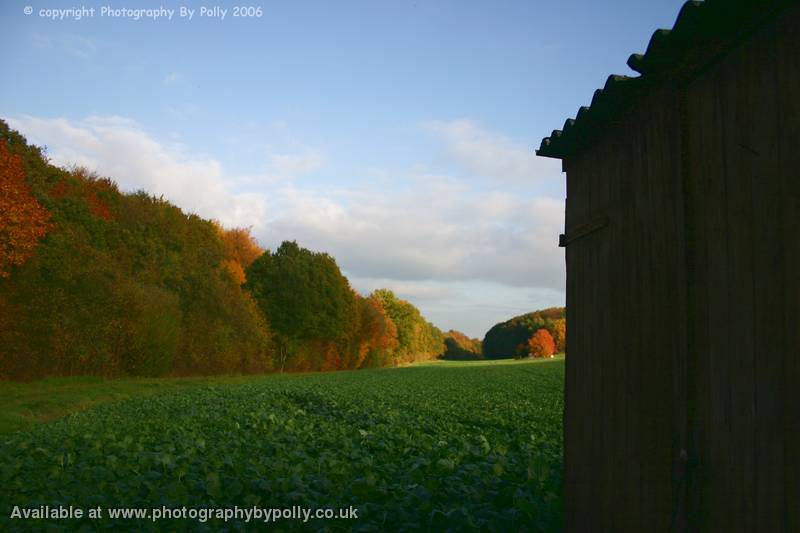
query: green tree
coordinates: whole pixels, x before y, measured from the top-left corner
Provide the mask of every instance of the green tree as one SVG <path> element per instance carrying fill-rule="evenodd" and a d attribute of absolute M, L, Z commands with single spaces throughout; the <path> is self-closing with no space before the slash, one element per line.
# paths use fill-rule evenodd
<path fill-rule="evenodd" d="M 274 253 L 267 251 L 258 258 L 247 268 L 245 288 L 250 291 L 278 338 L 280 349 L 280 366 L 284 367 L 304 341 L 346 342 L 351 315 L 357 311 L 355 297 L 346 278 L 341 273 L 334 259 L 327 254 L 314 252 L 301 247 L 294 241 L 284 241 Z"/>

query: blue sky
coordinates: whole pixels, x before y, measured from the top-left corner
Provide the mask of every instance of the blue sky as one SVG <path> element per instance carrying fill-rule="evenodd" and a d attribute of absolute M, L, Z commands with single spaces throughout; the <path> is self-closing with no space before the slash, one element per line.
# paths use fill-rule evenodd
<path fill-rule="evenodd" d="M 672 0 L 431 1 L 157 2 L 76 2 L 4 0 L 0 5 L 0 53 L 7 79 L 0 86 L 0 117 L 47 150 L 55 164 L 81 164 L 117 180 L 124 189 L 142 188 L 164 195 L 183 208 L 231 225 L 250 226 L 262 245 L 274 249 L 283 239 L 296 239 L 303 246 L 332 253 L 359 292 L 386 285 L 417 305 L 436 325 L 480 337 L 498 320 L 564 302 L 563 252 L 555 245 L 563 224 L 564 185 L 559 163 L 532 155 L 540 140 L 589 101 L 610 73 L 633 74 L 624 64 L 630 53 L 643 52 L 654 29 L 671 26 L 683 2 Z M 173 20 L 100 16 L 101 6 L 137 9 L 163 7 L 176 10 Z M 95 7 L 94 17 L 51 19 L 45 10 L 83 7 Z M 234 4 L 261 7 L 262 17 L 233 18 Z M 200 6 L 228 9 L 225 19 L 199 16 Z M 178 15 L 181 7 L 197 10 L 191 21 Z"/>

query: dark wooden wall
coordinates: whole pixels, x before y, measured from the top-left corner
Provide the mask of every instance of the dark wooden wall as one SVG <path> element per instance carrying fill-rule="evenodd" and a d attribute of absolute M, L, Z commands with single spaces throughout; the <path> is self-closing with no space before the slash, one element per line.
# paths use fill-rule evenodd
<path fill-rule="evenodd" d="M 563 162 L 567 177 L 566 237 L 594 229 L 566 246 L 568 342 L 565 424 L 565 515 L 567 531 L 800 531 L 800 147 L 800 8 L 792 8 L 692 80 L 675 80 L 651 95 L 586 151 Z"/>
<path fill-rule="evenodd" d="M 687 86 L 685 135 L 692 164 L 689 168 L 694 226 L 690 235 L 693 248 L 694 284 L 690 305 L 694 310 L 694 342 L 689 351 L 694 380 L 690 398 L 694 403 L 692 447 L 697 462 L 690 481 L 696 492 L 696 529 L 712 531 L 800 532 L 800 441 L 800 377 L 798 373 L 800 317 L 800 72 L 800 9 L 794 8 Z"/>
<path fill-rule="evenodd" d="M 669 90 L 653 95 L 644 105 L 648 112 L 635 115 L 579 157 L 564 163 L 568 175 L 566 225 L 568 238 L 585 223 L 608 216 L 608 225 L 566 245 L 568 346 L 565 407 L 566 524 L 569 531 L 669 531 L 679 501 L 680 481 L 673 479 L 673 459 L 678 456 L 684 440 L 680 432 L 685 414 L 675 399 L 683 393 L 679 379 L 685 357 L 685 311 L 681 172 L 679 123 L 677 100 Z"/>

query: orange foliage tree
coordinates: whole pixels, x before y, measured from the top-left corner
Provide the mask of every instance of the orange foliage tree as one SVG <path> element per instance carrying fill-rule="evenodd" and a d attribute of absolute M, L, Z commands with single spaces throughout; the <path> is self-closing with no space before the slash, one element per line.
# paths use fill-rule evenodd
<path fill-rule="evenodd" d="M 359 298 L 360 316 L 359 346 L 354 355 L 355 360 L 350 361 L 349 368 L 357 368 L 365 365 L 370 366 L 383 366 L 387 364 L 391 353 L 399 346 L 397 328 L 377 298 Z"/>
<path fill-rule="evenodd" d="M 555 353 L 556 346 L 552 336 L 546 329 L 541 328 L 534 333 L 529 340 L 528 344 L 531 356 L 539 358 L 548 357 Z"/>
<path fill-rule="evenodd" d="M 240 285 L 244 284 L 246 280 L 245 270 L 265 251 L 258 244 L 255 239 L 250 233 L 250 228 L 240 228 L 226 229 L 216 222 L 215 223 L 216 228 L 222 240 L 225 259 L 223 261 L 223 266 L 231 275 L 234 280 Z"/>
<path fill-rule="evenodd" d="M 552 334 L 556 347 L 556 352 L 562 353 L 566 351 L 566 319 L 562 319 L 553 320 L 551 331 L 552 329 Z"/>
<path fill-rule="evenodd" d="M 119 193 L 118 189 L 115 183 L 109 179 L 100 177 L 94 172 L 82 167 L 74 166 L 71 171 L 72 176 L 78 179 L 83 185 L 83 197 L 91 213 L 97 217 L 106 220 L 111 220 L 113 217 L 112 213 L 107 204 L 103 201 L 98 193 Z"/>
<path fill-rule="evenodd" d="M 11 267 L 22 265 L 32 254 L 40 238 L 44 236 L 50 228 L 50 214 L 35 198 L 26 182 L 26 175 L 21 157 L 10 153 L 4 140 L 0 139 L 0 277 L 9 277 Z"/>

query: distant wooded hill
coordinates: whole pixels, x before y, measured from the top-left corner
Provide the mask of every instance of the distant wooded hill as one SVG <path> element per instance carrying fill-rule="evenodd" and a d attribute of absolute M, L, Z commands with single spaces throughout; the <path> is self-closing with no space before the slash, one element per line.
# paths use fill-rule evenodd
<path fill-rule="evenodd" d="M 460 332 L 455 330 L 451 330 L 445 333 L 445 351 L 441 359 L 456 360 L 474 360 L 483 358 L 482 351 L 482 344 L 480 340 L 475 338 L 471 338 Z"/>
<path fill-rule="evenodd" d="M 566 307 L 554 307 L 521 315 L 493 326 L 486 334 L 482 344 L 484 357 L 488 359 L 494 359 L 518 357 L 525 357 L 531 354 L 530 341 L 539 329 L 544 329 L 549 333 L 553 340 L 556 352 L 565 352 L 566 333 Z"/>

